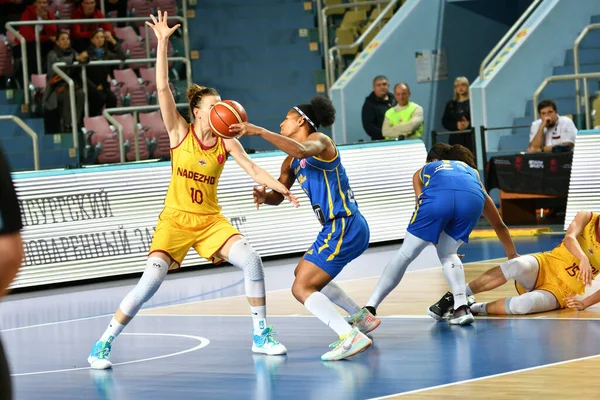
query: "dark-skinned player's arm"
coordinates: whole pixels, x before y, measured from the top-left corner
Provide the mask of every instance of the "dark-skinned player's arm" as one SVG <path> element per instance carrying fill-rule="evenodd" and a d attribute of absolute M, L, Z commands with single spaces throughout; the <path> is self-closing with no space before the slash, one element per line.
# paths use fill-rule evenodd
<path fill-rule="evenodd" d="M 415 194 L 415 201 L 418 205 L 418 201 L 420 196 L 421 195 L 424 184 L 421 176 L 422 172 L 422 168 L 415 172 L 413 176 L 413 187 Z"/>
<path fill-rule="evenodd" d="M 284 199 L 283 195 L 276 191 L 266 191 L 266 185 L 260 185 L 262 186 L 255 187 L 253 191 L 254 201 L 258 210 L 260 204 L 264 204 L 276 206 L 280 204 Z M 281 172 L 278 181 L 289 189 L 292 187 L 295 179 L 295 175 L 292 170 L 291 164 L 294 158 L 291 156 L 287 156 L 281 167 Z"/>
<path fill-rule="evenodd" d="M 229 127 L 231 132 L 235 132 L 239 133 L 238 138 L 244 136 L 259 136 L 275 146 L 287 154 L 298 159 L 302 159 L 319 155 L 331 146 L 334 146 L 332 141 L 324 134 L 319 132 L 314 132 L 309 135 L 305 141 L 299 142 L 293 139 L 277 134 L 266 129 L 247 122 L 246 123 L 234 124 Z"/>

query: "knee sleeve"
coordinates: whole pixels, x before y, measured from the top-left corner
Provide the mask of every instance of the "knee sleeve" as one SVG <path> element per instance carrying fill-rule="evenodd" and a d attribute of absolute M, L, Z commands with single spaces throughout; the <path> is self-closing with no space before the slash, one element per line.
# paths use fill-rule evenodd
<path fill-rule="evenodd" d="M 401 247 L 400 246 L 399 253 L 407 259 L 411 261 L 418 257 L 423 250 L 429 245 L 429 242 L 423 240 L 415 236 L 408 232 L 406 234 Z"/>
<path fill-rule="evenodd" d="M 529 256 L 523 256 L 507 261 L 500 265 L 502 271 L 504 276 L 507 280 L 514 279 L 527 290 L 532 290 L 534 287 L 537 280 L 539 269 L 538 263 L 536 258 L 528 255 Z"/>
<path fill-rule="evenodd" d="M 144 303 L 148 301 L 156 292 L 164 280 L 167 274 L 169 266 L 167 262 L 157 257 L 149 257 L 146 264 L 146 268 L 142 276 L 137 284 L 127 295 L 120 304 L 121 311 L 128 316 L 133 317 L 137 313 Z"/>
<path fill-rule="evenodd" d="M 452 255 L 456 255 L 458 248 L 462 245 L 463 241 L 461 240 L 457 241 L 444 232 L 443 231 L 440 235 L 438 243 L 436 249 L 438 256 L 442 262 L 445 258 L 452 257 Z"/>
<path fill-rule="evenodd" d="M 506 311 L 511 314 L 529 314 L 550 311 L 558 308 L 559 305 L 554 295 L 548 292 L 540 290 L 535 290 L 516 297 L 507 298 L 505 304 Z"/>
<path fill-rule="evenodd" d="M 233 244 L 229 252 L 228 259 L 231 264 L 243 270 L 244 275 L 246 296 L 248 297 L 259 298 L 265 297 L 264 272 L 262 261 L 259 255 L 252 247 L 245 237 Z"/>

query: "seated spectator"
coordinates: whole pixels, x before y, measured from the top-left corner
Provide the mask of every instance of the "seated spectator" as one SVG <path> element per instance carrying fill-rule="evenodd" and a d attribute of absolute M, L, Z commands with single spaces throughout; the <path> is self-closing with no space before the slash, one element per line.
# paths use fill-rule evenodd
<path fill-rule="evenodd" d="M 105 11 L 108 17 L 112 11 L 117 11 L 117 18 L 123 18 L 127 17 L 128 1 L 126 0 L 105 0 Z M 119 23 L 118 26 L 123 27 L 127 25 L 127 23 Z"/>
<path fill-rule="evenodd" d="M 389 83 L 386 77 L 379 75 L 374 78 L 373 83 L 373 90 L 370 95 L 366 98 L 362 108 L 362 121 L 363 127 L 366 132 L 371 138 L 371 140 L 383 140 L 382 127 L 386 111 L 396 104 L 393 94 L 389 92 Z"/>
<path fill-rule="evenodd" d="M 394 88 L 394 96 L 398 104 L 394 107 L 389 109 L 385 114 L 385 118 L 383 123 L 382 130 L 383 136 L 387 139 L 397 139 L 402 140 L 407 138 L 412 139 L 421 137 L 424 130 L 424 112 L 422 107 L 413 102 L 410 102 L 410 91 L 409 86 L 405 83 L 397 83 Z"/>
<path fill-rule="evenodd" d="M 73 24 L 71 33 L 73 42 L 73 48 L 77 51 L 82 51 L 88 48 L 92 34 L 100 27 L 104 30 L 106 39 L 114 36 L 114 31 L 112 25 L 109 23 L 90 23 L 86 24 Z M 96 0 L 83 0 L 80 6 L 73 11 L 71 18 L 74 19 L 96 19 L 105 18 L 104 14 L 96 6 Z"/>
<path fill-rule="evenodd" d="M 49 52 L 54 46 L 57 34 L 57 25 L 51 24 L 46 25 L 28 25 L 19 27 L 19 32 L 25 39 L 27 43 L 27 64 L 29 74 L 38 73 L 37 68 L 37 60 L 35 38 L 35 30 L 38 29 L 40 43 L 42 60 L 44 60 Z M 56 20 L 55 16 L 49 8 L 48 0 L 37 0 L 31 5 L 27 6 L 21 16 L 21 21 L 52 20 Z M 21 45 L 15 46 L 15 57 L 21 57 Z M 44 73 L 44 64 L 42 61 L 42 69 L 41 73 Z"/>
<path fill-rule="evenodd" d="M 117 99 L 115 95 L 111 90 L 108 80 L 114 66 L 105 65 L 99 66 L 91 66 L 87 67 L 87 81 L 89 108 L 90 116 L 96 116 L 100 115 L 104 107 L 113 108 L 117 106 Z M 100 28 L 92 34 L 91 44 L 87 52 L 90 61 L 107 60 L 124 60 L 127 54 L 113 36 L 107 36 L 110 38 L 106 40 L 104 31 Z"/>
<path fill-rule="evenodd" d="M 79 54 L 71 47 L 70 42 L 69 33 L 64 31 L 59 33 L 55 48 L 48 53 L 47 63 L 48 67 L 47 80 L 47 84 L 43 98 L 44 111 L 47 117 L 46 131 L 49 133 L 58 133 L 71 132 L 72 126 L 69 92 L 68 84 L 52 69 L 53 64 L 60 62 L 64 62 L 68 65 L 72 65 L 75 61 L 82 62 L 87 61 L 88 56 L 86 52 Z M 83 116 L 83 110 L 84 94 L 81 85 L 81 76 L 79 68 L 62 68 L 75 82 L 75 89 L 77 122 L 80 123 Z"/>
<path fill-rule="evenodd" d="M 469 80 L 465 77 L 457 77 L 454 82 L 454 98 L 447 102 L 442 120 L 442 124 L 446 130 L 452 132 L 470 129 L 471 125 L 469 89 Z M 460 144 L 468 148 L 473 151 L 472 137 L 469 133 L 449 135 L 449 145 Z"/>
<path fill-rule="evenodd" d="M 576 137 L 578 131 L 573 122 L 569 117 L 557 115 L 557 106 L 554 101 L 546 99 L 541 101 L 538 105 L 538 111 L 540 118 L 532 123 L 530 133 L 530 144 L 527 152 L 549 152 L 573 149 Z"/>

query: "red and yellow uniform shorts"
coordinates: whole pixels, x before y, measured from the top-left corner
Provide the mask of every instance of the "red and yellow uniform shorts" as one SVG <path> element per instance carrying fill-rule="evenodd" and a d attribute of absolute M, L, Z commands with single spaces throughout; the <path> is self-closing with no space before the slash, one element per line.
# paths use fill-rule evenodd
<path fill-rule="evenodd" d="M 183 260 L 190 248 L 194 248 L 199 255 L 214 263 L 223 261 L 215 255 L 228 240 L 233 236 L 242 234 L 221 214 L 204 215 L 188 213 L 166 207 L 159 216 L 149 253 L 160 252 L 168 255 L 175 261 L 170 270 L 179 269 Z"/>
<path fill-rule="evenodd" d="M 555 260 L 549 260 L 545 253 L 537 254 L 533 255 L 537 259 L 539 266 L 539 270 L 537 280 L 533 290 L 544 290 L 553 294 L 559 304 L 561 309 L 566 307 L 566 303 L 565 298 L 574 295 L 574 290 L 564 283 L 563 280 L 558 277 L 555 271 L 550 265 L 550 262 Z M 518 293 L 522 294 L 528 291 L 515 281 L 515 286 Z"/>

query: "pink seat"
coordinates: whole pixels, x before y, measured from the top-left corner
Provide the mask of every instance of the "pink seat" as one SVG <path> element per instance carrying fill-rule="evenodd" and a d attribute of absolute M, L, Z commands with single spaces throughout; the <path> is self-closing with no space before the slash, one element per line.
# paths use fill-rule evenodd
<path fill-rule="evenodd" d="M 114 115 L 114 117 L 123 127 L 124 139 L 129 142 L 129 150 L 126 154 L 126 161 L 136 161 L 135 152 L 135 144 L 134 140 L 135 124 L 132 114 L 122 114 L 120 115 Z M 138 141 L 140 157 L 140 160 L 145 160 L 149 158 L 148 144 L 146 140 L 145 131 L 141 130 L 138 133 Z"/>
<path fill-rule="evenodd" d="M 119 144 L 118 135 L 113 132 L 108 122 L 104 116 L 99 116 L 95 117 L 84 117 L 84 125 L 89 143 L 95 150 L 97 161 L 101 163 L 116 163 L 120 162 Z"/>
<path fill-rule="evenodd" d="M 153 112 L 145 113 L 139 113 L 139 120 L 143 130 L 145 131 L 147 137 L 153 144 L 154 149 L 152 153 L 153 157 L 157 158 L 170 159 L 170 140 L 164 123 L 158 111 Z"/>
<path fill-rule="evenodd" d="M 154 0 L 128 0 L 128 9 L 131 10 L 132 16 L 139 17 L 146 17 L 151 14 L 156 15 L 156 6 Z M 144 25 L 143 21 L 135 24 L 138 26 L 142 26 Z"/>
<path fill-rule="evenodd" d="M 146 50 L 144 43 L 132 27 L 128 26 L 123 28 L 115 28 L 115 34 L 117 38 L 123 40 L 122 46 L 124 50 L 129 52 L 130 58 L 133 59 L 147 58 Z M 147 64 L 128 64 L 132 68 L 136 68 L 145 67 Z"/>
<path fill-rule="evenodd" d="M 148 105 L 148 99 L 145 86 L 140 80 L 132 69 L 128 68 L 123 70 L 114 70 L 114 77 L 117 82 L 117 85 L 121 87 L 121 93 L 129 95 L 130 101 L 130 105 L 135 106 Z"/>
<path fill-rule="evenodd" d="M 45 89 L 46 85 L 46 74 L 32 74 L 30 78 L 30 81 L 32 85 L 36 88 L 43 89 Z"/>

